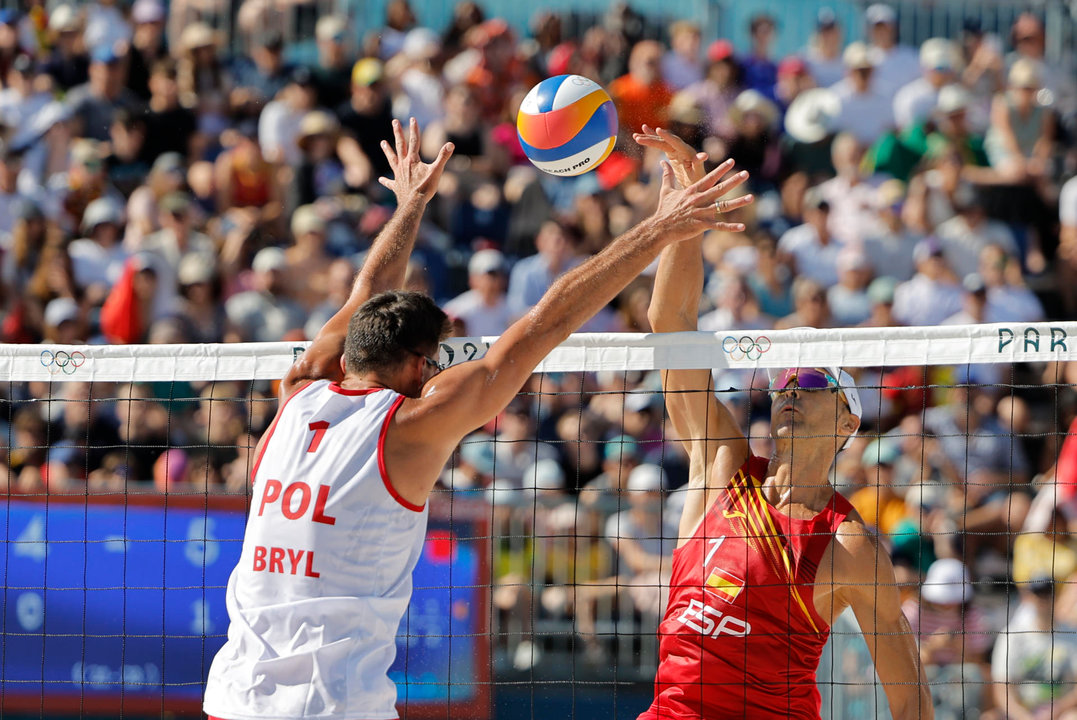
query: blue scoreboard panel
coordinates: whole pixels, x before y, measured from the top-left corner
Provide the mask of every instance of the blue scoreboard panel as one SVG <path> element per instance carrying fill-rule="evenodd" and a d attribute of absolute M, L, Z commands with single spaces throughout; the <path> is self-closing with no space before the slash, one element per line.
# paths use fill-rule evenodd
<path fill-rule="evenodd" d="M 224 597 L 228 578 L 239 557 L 246 516 L 242 499 L 171 498 L 132 495 L 126 498 L 7 499 L 0 510 L 0 574 L 3 596 L 0 661 L 0 713 L 21 711 L 102 714 L 137 713 L 198 715 L 205 682 L 212 659 L 225 640 L 228 622 Z M 465 514 L 454 512 L 452 525 L 432 511 L 427 542 L 415 572 L 414 594 L 397 639 L 397 658 L 390 674 L 398 686 L 401 711 L 412 717 L 482 717 L 488 713 L 487 578 L 485 536 Z"/>

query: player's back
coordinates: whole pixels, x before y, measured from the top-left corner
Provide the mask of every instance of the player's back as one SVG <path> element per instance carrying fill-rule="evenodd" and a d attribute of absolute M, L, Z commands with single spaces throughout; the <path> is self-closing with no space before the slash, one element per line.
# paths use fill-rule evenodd
<path fill-rule="evenodd" d="M 408 504 L 395 493 L 385 473 L 381 450 L 389 420 L 404 397 L 391 390 L 353 391 L 319 380 L 290 396 L 268 432 L 253 472 L 252 502 L 241 558 L 228 583 L 227 605 L 231 622 L 227 642 L 215 659 L 207 686 L 205 710 L 227 720 L 269 717 L 395 718 L 395 688 L 386 674 L 395 656 L 395 635 L 412 593 L 411 575 L 421 551 L 426 525 L 426 509 Z"/>

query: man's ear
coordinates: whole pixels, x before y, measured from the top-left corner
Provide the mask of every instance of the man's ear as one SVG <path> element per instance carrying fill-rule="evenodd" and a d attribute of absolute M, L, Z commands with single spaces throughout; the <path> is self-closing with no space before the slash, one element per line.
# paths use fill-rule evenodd
<path fill-rule="evenodd" d="M 339 362 L 342 373 L 342 374 L 346 374 L 346 363 L 343 354 L 340 357 Z"/>
<path fill-rule="evenodd" d="M 860 419 L 850 412 L 845 412 L 839 422 L 839 428 L 843 434 L 850 436 L 858 430 L 861 423 Z"/>

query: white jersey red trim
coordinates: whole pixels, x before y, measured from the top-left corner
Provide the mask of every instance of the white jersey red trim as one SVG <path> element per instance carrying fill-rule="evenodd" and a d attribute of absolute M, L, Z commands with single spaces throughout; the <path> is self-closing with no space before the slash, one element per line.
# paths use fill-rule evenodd
<path fill-rule="evenodd" d="M 226 600 L 230 621 L 228 639 L 211 665 L 204 703 L 205 713 L 230 720 L 270 720 L 290 718 L 328 718 L 382 720 L 396 718 L 396 688 L 387 673 L 395 657 L 395 637 L 412 592 L 412 572 L 422 550 L 427 520 L 426 507 L 408 502 L 396 492 L 386 471 L 383 455 L 386 432 L 404 397 L 389 389 L 348 390 L 327 381 L 316 381 L 298 390 L 283 403 L 268 432 L 254 467 L 252 501 L 241 557 L 228 582 Z"/>

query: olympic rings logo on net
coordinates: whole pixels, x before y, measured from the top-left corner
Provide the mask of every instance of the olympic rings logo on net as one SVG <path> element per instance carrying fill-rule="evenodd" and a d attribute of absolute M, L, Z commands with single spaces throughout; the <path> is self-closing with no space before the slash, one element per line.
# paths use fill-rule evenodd
<path fill-rule="evenodd" d="M 50 350 L 43 350 L 40 356 L 40 361 L 43 367 L 47 369 L 50 374 L 54 375 L 62 372 L 69 375 L 73 374 L 86 362 L 86 356 L 80 351 L 76 351 L 69 353 L 63 350 L 54 352 Z"/>
<path fill-rule="evenodd" d="M 760 336 L 754 339 L 748 336 L 744 336 L 738 339 L 732 336 L 726 336 L 722 343 L 722 349 L 732 360 L 737 361 L 746 359 L 751 360 L 757 360 L 772 348 L 772 343 L 768 337 Z"/>

